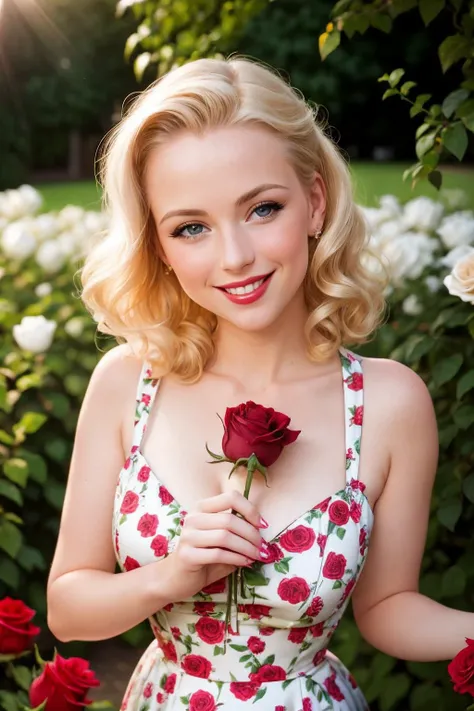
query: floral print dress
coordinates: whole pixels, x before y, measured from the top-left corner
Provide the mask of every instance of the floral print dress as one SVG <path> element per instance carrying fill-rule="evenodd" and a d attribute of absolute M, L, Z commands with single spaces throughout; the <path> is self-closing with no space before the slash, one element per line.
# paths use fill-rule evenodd
<path fill-rule="evenodd" d="M 363 377 L 361 359 L 345 349 L 340 349 L 340 357 L 344 387 L 346 444 L 346 486 L 303 513 L 267 543 L 269 558 L 265 563 L 258 561 L 245 571 L 238 598 L 239 630 L 225 629 L 227 579 L 218 580 L 189 599 L 168 605 L 149 619 L 155 638 L 143 655 L 129 683 L 122 705 L 122 711 L 234 711 L 249 703 L 264 711 L 366 711 L 368 706 L 353 677 L 328 648 L 366 559 L 368 541 L 373 523 L 373 513 L 358 475 L 360 444 L 363 416 Z M 131 451 L 119 475 L 115 501 L 113 531 L 116 554 L 121 570 L 126 571 L 154 562 L 168 555 L 176 545 L 186 513 L 150 467 L 141 452 L 140 445 L 159 384 L 151 375 L 148 365 L 144 363 L 138 389 L 134 439 Z"/>

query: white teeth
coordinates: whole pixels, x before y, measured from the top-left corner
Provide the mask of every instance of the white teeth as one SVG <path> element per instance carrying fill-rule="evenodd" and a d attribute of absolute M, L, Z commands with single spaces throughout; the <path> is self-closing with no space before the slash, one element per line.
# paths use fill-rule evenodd
<path fill-rule="evenodd" d="M 258 288 L 264 281 L 264 279 L 260 279 L 260 280 L 242 287 L 232 288 L 225 289 L 225 291 L 231 294 L 236 295 L 243 295 L 248 294 L 252 292 Z"/>

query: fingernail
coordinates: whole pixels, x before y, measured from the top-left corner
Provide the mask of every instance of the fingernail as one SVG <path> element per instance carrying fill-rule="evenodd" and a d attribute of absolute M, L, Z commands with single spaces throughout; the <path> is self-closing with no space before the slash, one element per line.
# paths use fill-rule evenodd
<path fill-rule="evenodd" d="M 265 541 L 260 545 L 259 552 L 260 559 L 265 560 L 269 557 L 269 554 L 268 547 Z"/>
<path fill-rule="evenodd" d="M 250 561 L 243 566 L 244 567 L 251 567 L 254 563 L 256 561 Z"/>
<path fill-rule="evenodd" d="M 263 528 L 265 529 L 269 527 L 269 525 L 267 521 L 262 517 L 260 517 L 260 519 L 259 528 Z"/>

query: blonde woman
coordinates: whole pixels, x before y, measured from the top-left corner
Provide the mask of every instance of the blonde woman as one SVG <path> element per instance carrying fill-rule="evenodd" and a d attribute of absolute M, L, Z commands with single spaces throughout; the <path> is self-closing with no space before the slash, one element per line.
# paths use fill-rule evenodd
<path fill-rule="evenodd" d="M 275 73 L 248 60 L 198 60 L 173 71 L 140 94 L 109 138 L 103 164 L 103 179 L 111 229 L 88 257 L 83 272 L 83 300 L 103 331 L 116 337 L 119 345 L 106 354 L 94 371 L 79 419 L 59 538 L 48 585 L 49 625 L 59 640 L 99 640 L 119 635 L 148 617 L 155 636 L 129 683 L 122 709 L 232 711 L 247 703 L 266 711 L 361 711 L 368 708 L 357 682 L 327 647 L 351 597 L 360 634 L 387 654 L 410 660 L 448 660 L 463 647 L 466 634 L 474 638 L 474 615 L 443 607 L 417 592 L 437 458 L 437 435 L 432 403 L 424 385 L 414 373 L 396 362 L 358 357 L 344 346 L 364 342 L 377 326 L 383 311 L 382 283 L 367 270 L 365 224 L 353 200 L 347 167 L 304 100 Z M 250 400 L 286 413 L 300 436 L 269 470 L 269 486 L 256 476 L 249 501 L 242 495 L 245 472 L 239 469 L 229 480 L 229 463 L 210 464 L 205 445 L 220 452 L 223 425 L 215 414 Z M 243 567 L 260 571 L 268 581 L 239 590 L 237 625 L 224 625 L 229 573 Z"/>

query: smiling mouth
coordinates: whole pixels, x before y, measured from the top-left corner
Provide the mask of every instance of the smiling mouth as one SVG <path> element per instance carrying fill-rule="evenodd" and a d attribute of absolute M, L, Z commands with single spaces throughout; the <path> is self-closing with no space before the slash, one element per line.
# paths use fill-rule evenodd
<path fill-rule="evenodd" d="M 274 272 L 271 272 L 265 276 L 258 279 L 253 282 L 241 286 L 231 287 L 216 287 L 227 293 L 234 295 L 246 295 L 250 294 L 255 291 L 265 282 L 272 276 Z"/>

